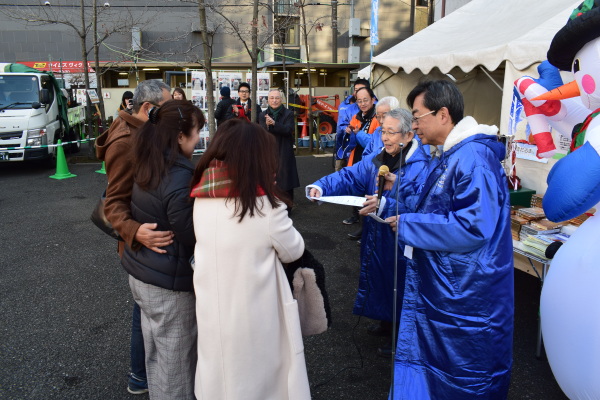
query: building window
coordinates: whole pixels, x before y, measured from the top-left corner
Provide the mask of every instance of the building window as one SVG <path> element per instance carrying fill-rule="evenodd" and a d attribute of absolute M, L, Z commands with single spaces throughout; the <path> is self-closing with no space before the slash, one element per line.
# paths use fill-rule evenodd
<path fill-rule="evenodd" d="M 295 17 L 285 16 L 276 16 L 274 22 L 274 32 L 275 32 L 273 40 L 274 44 L 283 45 L 290 45 L 295 46 L 299 45 L 299 18 Z"/>
<path fill-rule="evenodd" d="M 428 7 L 428 0 L 417 0 L 416 5 L 416 6 L 423 7 Z"/>
<path fill-rule="evenodd" d="M 297 9 L 294 5 L 295 0 L 275 0 L 274 2 L 275 10 L 275 14 L 278 15 L 293 15 L 297 14 L 298 10 Z"/>

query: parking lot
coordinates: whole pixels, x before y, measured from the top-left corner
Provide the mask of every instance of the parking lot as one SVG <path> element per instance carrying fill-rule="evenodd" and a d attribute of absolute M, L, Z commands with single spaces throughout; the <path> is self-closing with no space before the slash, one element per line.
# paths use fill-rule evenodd
<path fill-rule="evenodd" d="M 63 180 L 48 179 L 54 171 L 35 164 L 0 163 L 0 316 L 0 399 L 123 399 L 148 397 L 128 395 L 126 389 L 129 355 L 129 332 L 132 301 L 125 273 L 119 265 L 115 242 L 92 225 L 89 216 L 106 183 L 106 176 L 95 172 L 100 167 L 99 163 L 70 164 L 69 169 L 76 177 Z M 342 206 L 312 204 L 303 197 L 303 187 L 295 192 L 297 204 L 292 213 L 295 224 L 304 236 L 307 246 L 324 265 L 327 273 L 327 288 L 332 309 L 333 325 L 327 333 L 305 339 L 305 348 L 313 399 L 330 400 L 386 399 L 391 376 L 390 361 L 376 355 L 377 348 L 385 344 L 384 339 L 366 335 L 366 327 L 373 322 L 351 314 L 357 284 L 359 247 L 345 236 L 356 227 L 340 224 L 350 211 Z M 515 310 L 514 363 L 509 399 L 566 400 L 554 379 L 545 356 L 536 360 L 535 353 L 540 286 L 537 278 L 515 270 Z M 304 156 L 297 158 L 301 184 L 305 185 L 332 171 L 330 156 Z"/>

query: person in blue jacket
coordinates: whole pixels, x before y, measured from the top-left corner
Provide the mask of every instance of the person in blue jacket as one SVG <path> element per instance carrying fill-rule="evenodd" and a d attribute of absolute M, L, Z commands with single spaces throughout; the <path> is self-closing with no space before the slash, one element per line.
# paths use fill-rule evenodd
<path fill-rule="evenodd" d="M 464 104 L 462 95 L 452 82 L 439 80 L 422 83 L 409 92 L 406 103 L 413 109 L 413 128 L 424 144 L 443 145 L 441 157 L 431 160 L 429 175 L 413 212 L 404 212 L 389 218 L 393 229 L 397 229 L 399 244 L 414 247 L 412 260 L 407 263 L 405 285 L 396 350 L 394 380 L 390 395 L 391 400 L 408 399 L 507 399 L 511 371 L 514 306 L 513 257 L 510 227 L 510 209 L 507 179 L 501 162 L 505 157 L 505 147 L 498 139 L 496 126 L 479 125 L 472 117 L 463 117 Z"/>
<path fill-rule="evenodd" d="M 355 96 L 358 90 L 365 87 L 370 88 L 369 80 L 360 78 L 354 82 L 353 94 L 349 96 L 342 102 L 338 108 L 338 118 L 336 132 L 336 142 L 334 150 L 335 162 L 335 170 L 338 171 L 347 165 L 348 157 L 354 146 L 344 142 L 346 128 L 349 124 L 353 116 L 357 114 L 359 110 Z"/>
<path fill-rule="evenodd" d="M 356 137 L 357 141 L 361 144 L 364 149 L 363 152 L 363 158 L 374 152 L 380 152 L 383 147 L 384 147 L 381 132 L 383 120 L 392 109 L 399 108 L 399 102 L 397 98 L 392 96 L 388 96 L 381 99 L 375 106 L 376 112 L 375 117 L 380 124 L 372 134 L 368 134 L 363 131 L 357 132 Z"/>
<path fill-rule="evenodd" d="M 306 187 L 307 198 L 314 199 L 323 196 L 349 195 L 362 196 L 366 193 L 374 194 L 378 188 L 378 173 L 380 166 L 387 165 L 390 171 L 385 178 L 394 182 L 396 174 L 400 176 L 394 187 L 399 187 L 399 201 L 398 208 L 404 212 L 412 211 L 427 172 L 428 158 L 416 141 L 410 128 L 412 116 L 408 110 L 394 109 L 385 117 L 382 133 L 384 148 L 381 152 L 373 153 L 356 164 L 329 175 Z M 395 239 L 392 231 L 388 225 L 377 222 L 371 218 L 365 218 L 361 248 L 361 267 L 358 290 L 353 313 L 376 320 L 393 321 L 393 288 Z M 386 186 L 378 215 L 384 217 L 396 214 L 395 191 Z M 405 259 L 402 251 L 398 251 L 398 287 L 402 290 L 404 281 Z M 363 216 L 375 210 L 377 196 L 367 194 L 364 206 L 360 212 Z M 400 292 L 398 299 L 403 299 Z"/>

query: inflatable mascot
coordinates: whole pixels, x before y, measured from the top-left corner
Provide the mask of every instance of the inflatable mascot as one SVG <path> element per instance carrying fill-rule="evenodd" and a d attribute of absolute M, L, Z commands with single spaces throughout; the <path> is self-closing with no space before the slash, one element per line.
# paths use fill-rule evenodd
<path fill-rule="evenodd" d="M 571 152 L 554 165 L 547 178 L 548 188 L 543 200 L 543 207 L 548 218 L 553 221 L 565 221 L 583 214 L 600 201 L 600 0 L 587 0 L 574 10 L 567 23 L 554 37 L 547 55 L 550 63 L 559 69 L 572 72 L 576 81 L 548 91 L 548 80 L 536 80 L 530 77 L 522 77 L 515 84 L 522 97 L 525 111 L 541 157 L 551 157 L 555 149 L 548 129 L 549 125 L 567 135 L 572 134 Z M 569 399 L 600 399 L 600 213 L 582 224 L 556 254 L 543 286 L 540 305 L 543 338 L 549 362 L 557 382 Z"/>

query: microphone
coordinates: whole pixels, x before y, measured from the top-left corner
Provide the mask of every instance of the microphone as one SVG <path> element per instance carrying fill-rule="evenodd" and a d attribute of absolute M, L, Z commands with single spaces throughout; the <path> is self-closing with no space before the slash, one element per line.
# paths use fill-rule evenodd
<path fill-rule="evenodd" d="M 385 175 L 390 172 L 388 167 L 386 165 L 382 165 L 379 169 L 378 174 L 378 194 L 376 206 L 376 214 L 378 213 L 384 188 L 385 182 Z"/>

